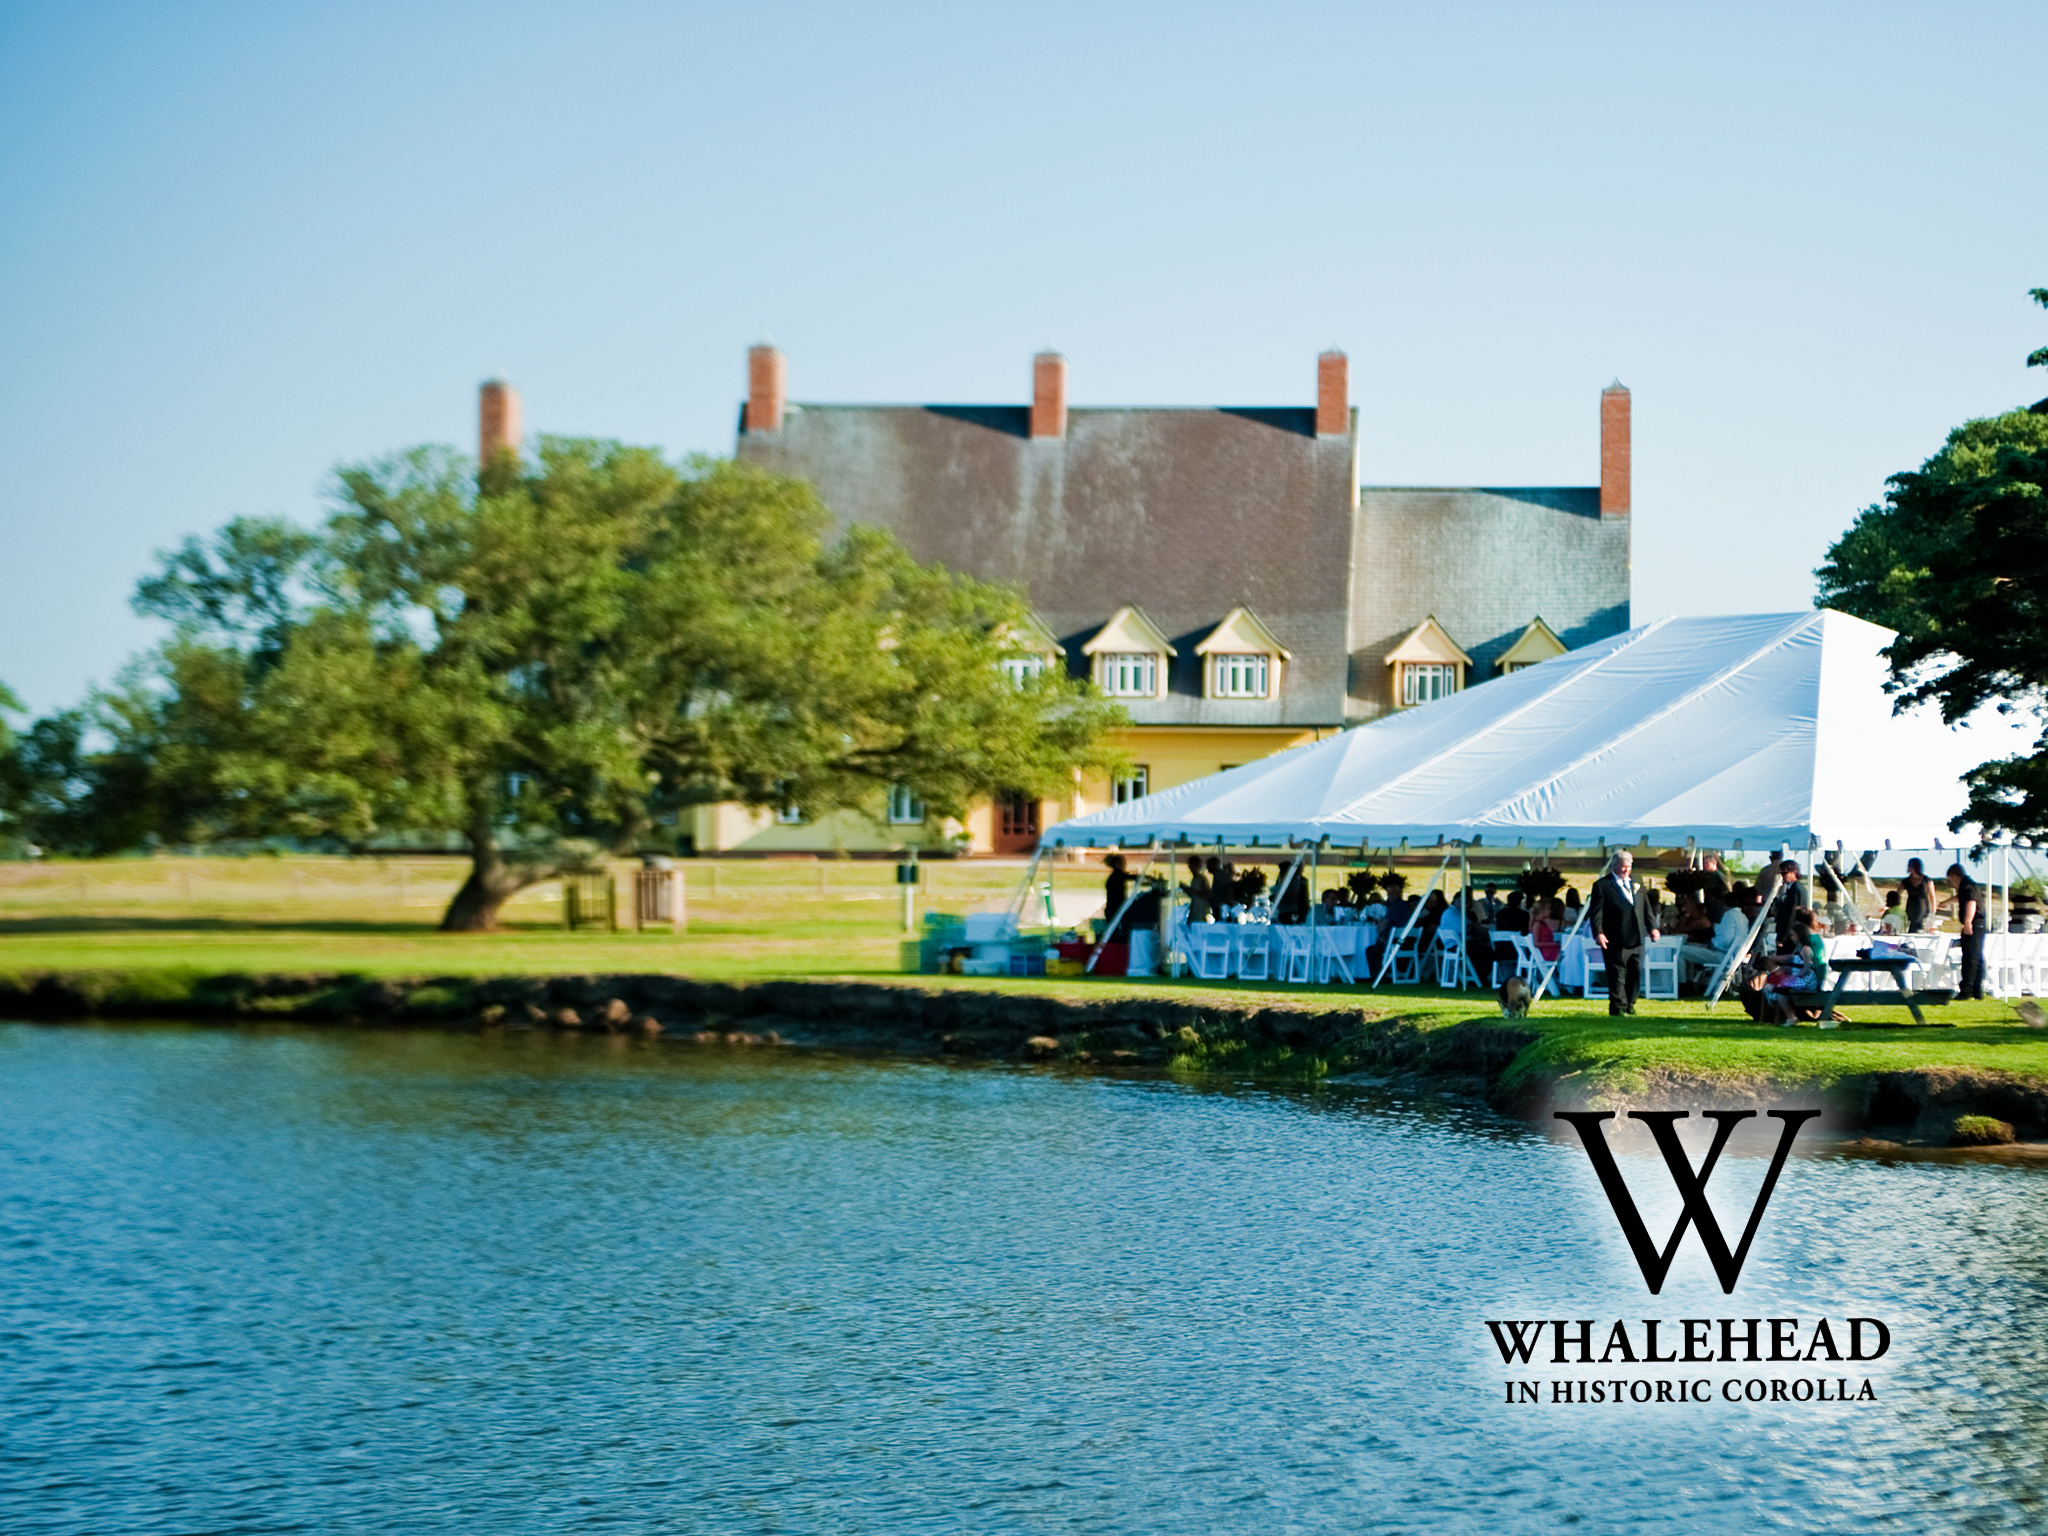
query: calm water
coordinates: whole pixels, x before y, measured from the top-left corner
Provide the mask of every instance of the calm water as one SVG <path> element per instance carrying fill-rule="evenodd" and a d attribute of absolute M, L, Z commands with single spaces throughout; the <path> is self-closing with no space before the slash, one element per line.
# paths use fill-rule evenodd
<path fill-rule="evenodd" d="M 0 1026 L 0 1529 L 9 1532 L 1168 1532 L 1643 1530 L 2038 1531 L 2048 1527 L 2048 1176 L 1996 1164 L 1800 1159 L 1786 1174 L 1736 1298 L 1722 1298 L 1691 1239 L 1664 1297 L 1647 1297 L 1578 1151 L 1473 1110 L 1340 1088 L 1301 1094 L 517 1037 Z M 1877 1314 L 1899 1335 L 1865 1405 L 1507 1408 L 1483 1318 L 1762 1315 Z M 1714 1185 L 1724 1211 L 1760 1164 L 1745 1159 Z"/>

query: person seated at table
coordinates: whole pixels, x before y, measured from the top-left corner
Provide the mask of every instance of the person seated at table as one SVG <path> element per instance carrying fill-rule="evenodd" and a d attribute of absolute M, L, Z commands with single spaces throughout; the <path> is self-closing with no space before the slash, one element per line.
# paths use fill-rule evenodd
<path fill-rule="evenodd" d="M 1189 876 L 1186 889 L 1189 900 L 1189 922 L 1209 922 L 1213 914 L 1212 897 L 1213 885 L 1200 855 L 1189 855 L 1186 860 Z"/>
<path fill-rule="evenodd" d="M 1801 1005 L 1793 1002 L 1793 994 L 1824 991 L 1828 978 L 1825 945 L 1817 915 L 1808 907 L 1800 907 L 1793 910 L 1790 927 L 1794 943 L 1786 952 L 1769 957 L 1775 968 L 1764 985 L 1767 1004 L 1778 1014 L 1780 1024 L 1788 1026 L 1796 1022 L 1802 1012 L 1819 1012 L 1811 1005 Z"/>
<path fill-rule="evenodd" d="M 1540 909 L 1531 921 L 1529 934 L 1539 953 L 1548 961 L 1555 962 L 1561 958 L 1561 936 L 1564 931 L 1565 915 L 1563 903 L 1553 898 L 1540 904 Z"/>
<path fill-rule="evenodd" d="M 1679 899 L 1676 929 L 1687 941 L 1702 944 L 1710 944 L 1715 922 L 1704 902 L 1691 894 Z"/>
<path fill-rule="evenodd" d="M 1525 935 L 1531 932 L 1531 912 L 1524 906 L 1525 896 L 1520 889 L 1509 892 L 1506 903 L 1494 920 L 1493 927 L 1495 931 Z"/>
<path fill-rule="evenodd" d="M 1896 888 L 1886 893 L 1885 906 L 1877 921 L 1875 931 L 1888 936 L 1901 936 L 1907 932 L 1907 921 L 1903 905 L 1903 892 Z"/>
<path fill-rule="evenodd" d="M 1502 904 L 1497 894 L 1498 888 L 1496 884 L 1488 883 L 1483 887 L 1483 895 L 1476 904 L 1485 926 L 1493 926 L 1502 908 Z"/>
<path fill-rule="evenodd" d="M 1343 920 L 1348 920 L 1346 893 L 1340 888 L 1332 887 L 1323 891 L 1318 903 L 1317 922 L 1321 925 L 1332 925 Z M 1345 912 L 1345 917 L 1340 918 L 1340 912 Z"/>
<path fill-rule="evenodd" d="M 1426 955 L 1435 944 L 1440 925 L 1449 910 L 1449 904 L 1443 892 L 1435 891 L 1424 901 L 1415 930 L 1417 953 Z"/>
<path fill-rule="evenodd" d="M 1709 920 L 1701 937 L 1690 938 L 1681 946 L 1680 957 L 1688 981 L 1712 974 L 1718 970 L 1731 948 L 1740 942 L 1748 928 L 1738 909 L 1710 897 L 1701 914 Z"/>
<path fill-rule="evenodd" d="M 1582 900 L 1574 888 L 1567 886 L 1563 894 L 1563 900 L 1568 926 L 1577 924 L 1582 913 Z"/>

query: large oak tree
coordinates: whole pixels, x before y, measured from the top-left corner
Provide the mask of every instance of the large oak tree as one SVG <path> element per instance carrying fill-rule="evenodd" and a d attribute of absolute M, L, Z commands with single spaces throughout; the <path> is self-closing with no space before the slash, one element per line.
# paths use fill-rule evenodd
<path fill-rule="evenodd" d="M 1935 701 L 1951 723 L 1982 705 L 2040 709 L 2048 700 L 2048 399 L 2028 409 L 1964 423 L 1920 469 L 1892 476 L 1884 502 L 1867 509 L 1830 550 L 1818 573 L 1820 601 L 1900 632 L 1887 654 L 1902 704 Z M 2048 730 L 2031 753 L 1982 764 L 1967 776 L 1970 807 L 1956 822 L 2035 839 L 2048 837 Z M 2029 356 L 2030 365 L 2048 366 L 2048 347 Z M 2034 289 L 2030 296 L 2048 308 L 2048 290 Z"/>
<path fill-rule="evenodd" d="M 451 452 L 427 449 L 339 472 L 338 507 L 318 534 L 247 518 L 171 554 L 138 590 L 138 606 L 178 626 L 151 673 L 104 703 L 113 732 L 151 763 L 154 815 L 176 841 L 283 833 L 363 844 L 397 833 L 440 832 L 461 839 L 473 867 L 442 922 L 450 931 L 490 928 L 508 897 L 533 882 L 651 844 L 688 806 L 711 801 L 879 813 L 892 784 L 913 787 L 934 816 L 956 816 L 999 789 L 1049 795 L 1070 788 L 1077 769 L 1119 766 L 1106 737 L 1122 713 L 1056 668 L 1020 687 L 1002 669 L 1029 617 L 1019 594 L 915 562 L 888 534 L 857 526 L 833 538 L 831 517 L 807 485 L 724 460 L 670 465 L 655 451 L 600 441 L 545 439 L 533 466 L 505 455 L 478 470 Z"/>

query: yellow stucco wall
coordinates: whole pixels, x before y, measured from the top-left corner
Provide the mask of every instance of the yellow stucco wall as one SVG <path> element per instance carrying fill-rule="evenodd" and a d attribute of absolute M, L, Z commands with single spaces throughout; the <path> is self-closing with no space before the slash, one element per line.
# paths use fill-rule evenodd
<path fill-rule="evenodd" d="M 731 804 L 698 807 L 693 817 L 694 844 L 701 853 L 884 852 L 915 842 L 920 846 L 942 845 L 952 831 L 966 830 L 972 852 L 985 853 L 994 849 L 995 809 L 986 803 L 973 808 L 962 823 L 884 826 L 852 813 L 833 813 L 814 822 L 790 823 Z M 1117 741 L 1135 763 L 1146 766 L 1150 791 L 1165 790 L 1333 733 L 1334 728 L 1218 728 L 1138 727 L 1121 734 Z M 1083 778 L 1072 796 L 1041 804 L 1041 826 L 1101 808 L 1112 802 L 1107 778 Z"/>

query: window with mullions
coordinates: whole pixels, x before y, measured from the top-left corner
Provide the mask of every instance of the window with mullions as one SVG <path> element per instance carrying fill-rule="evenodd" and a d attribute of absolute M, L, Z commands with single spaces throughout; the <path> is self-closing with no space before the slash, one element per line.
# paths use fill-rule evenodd
<path fill-rule="evenodd" d="M 1401 668 L 1402 686 L 1401 702 L 1404 707 L 1416 705 L 1445 697 L 1458 690 L 1458 667 L 1453 663 L 1404 663 Z"/>
<path fill-rule="evenodd" d="M 1143 797 L 1149 793 L 1149 769 L 1148 765 L 1138 764 L 1129 776 L 1115 780 L 1113 786 L 1113 802 L 1120 805 Z"/>
<path fill-rule="evenodd" d="M 1098 681 L 1104 693 L 1113 697 L 1155 697 L 1158 692 L 1158 654 L 1148 653 L 1104 653 L 1098 659 Z"/>
<path fill-rule="evenodd" d="M 888 804 L 888 818 L 890 823 L 897 825 L 920 824 L 925 820 L 926 813 L 924 803 L 916 793 L 905 786 L 898 785 L 890 788 Z"/>
<path fill-rule="evenodd" d="M 1013 685 L 1022 688 L 1039 678 L 1047 670 L 1047 658 L 1040 654 L 1031 654 L 1004 657 L 999 664 Z"/>
<path fill-rule="evenodd" d="M 1211 657 L 1213 696 L 1221 698 L 1265 698 L 1269 696 L 1269 656 L 1261 653 L 1222 653 Z"/>

